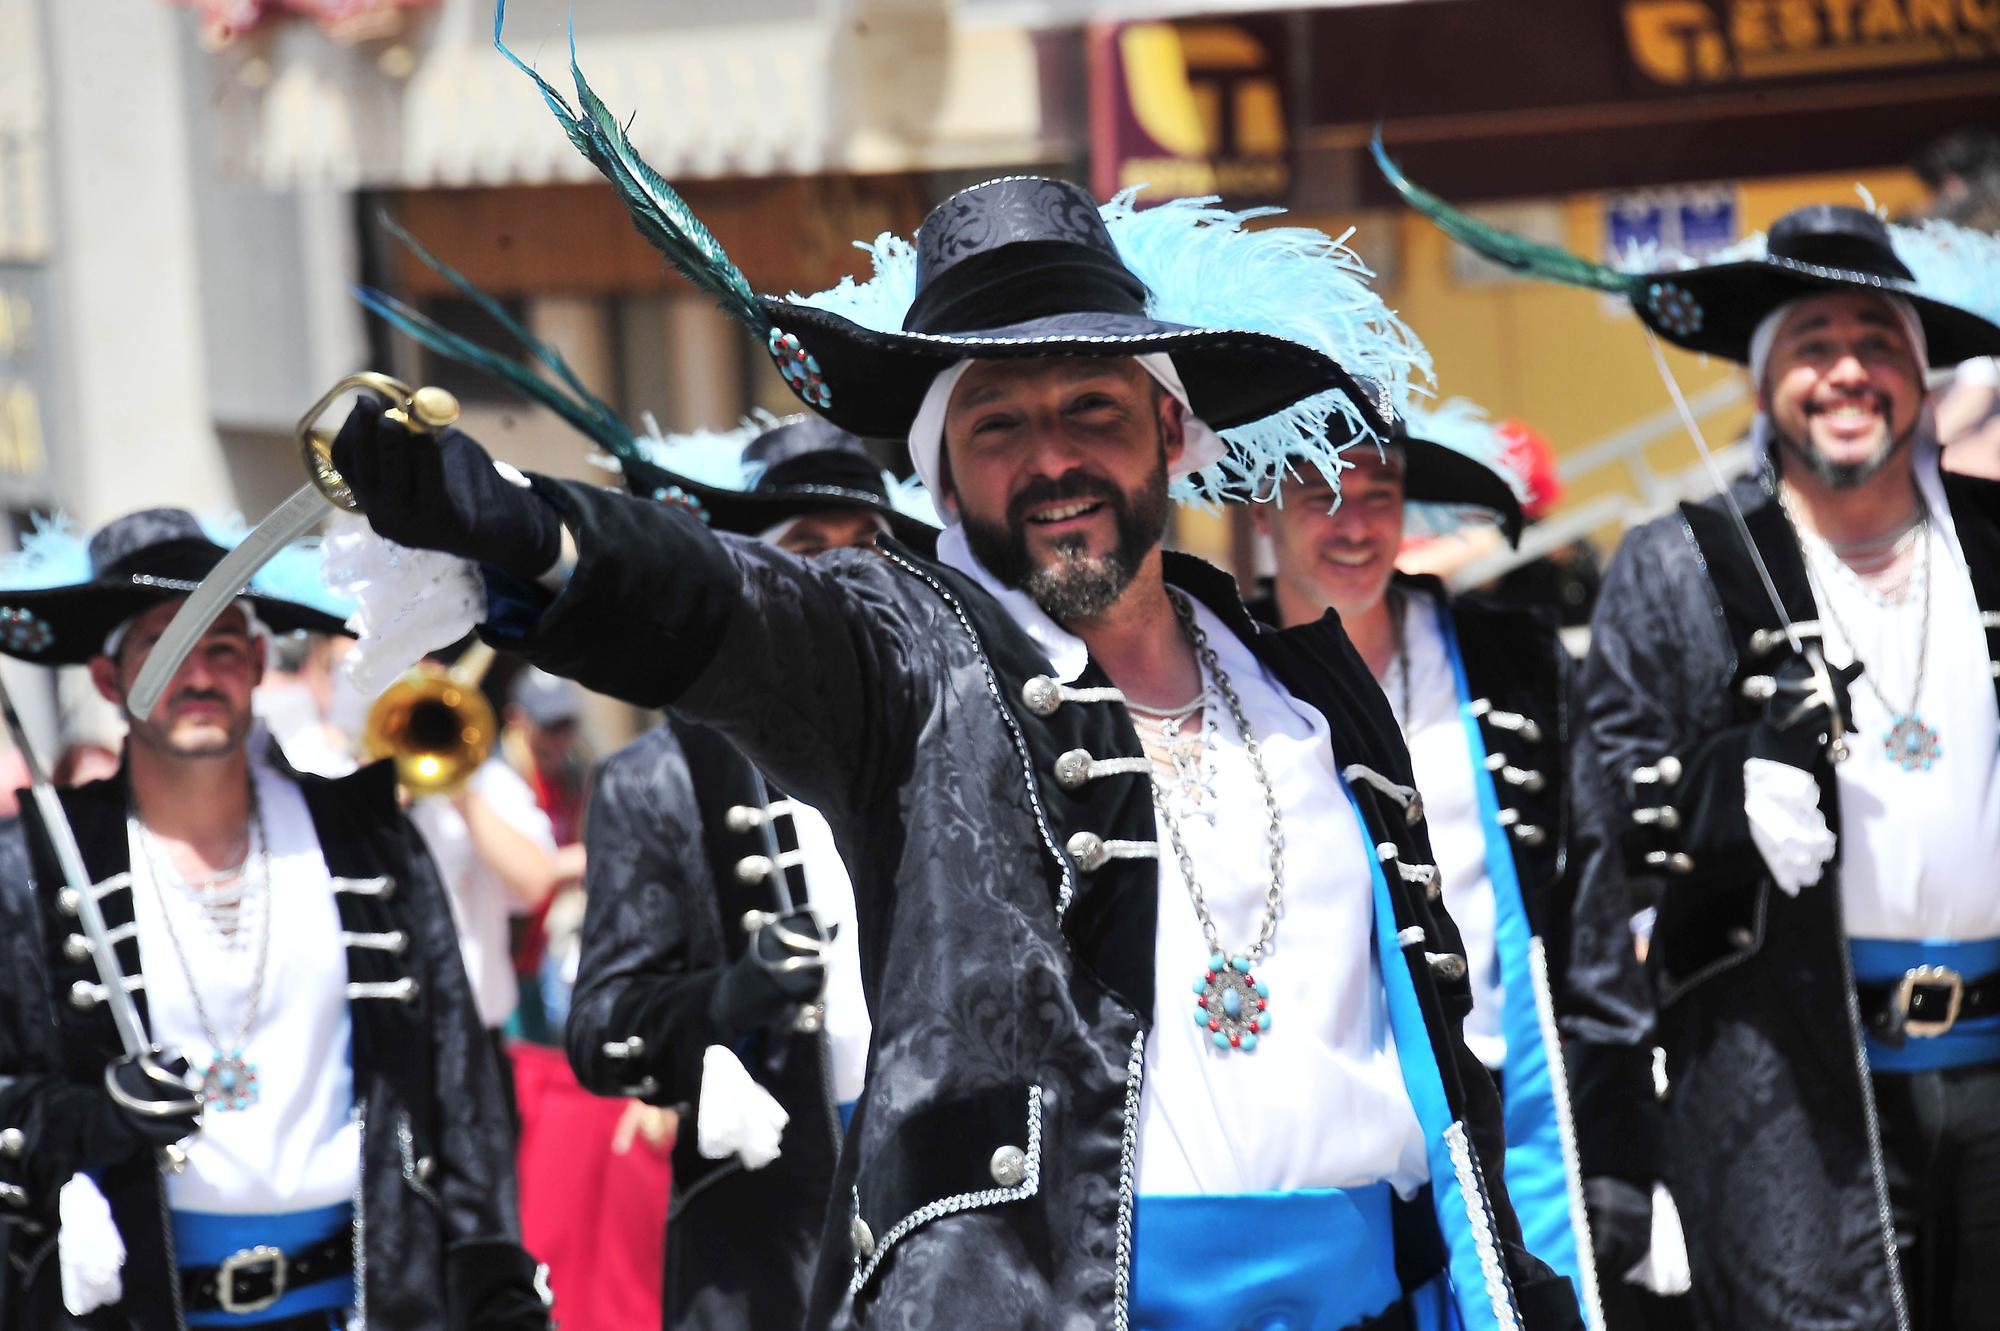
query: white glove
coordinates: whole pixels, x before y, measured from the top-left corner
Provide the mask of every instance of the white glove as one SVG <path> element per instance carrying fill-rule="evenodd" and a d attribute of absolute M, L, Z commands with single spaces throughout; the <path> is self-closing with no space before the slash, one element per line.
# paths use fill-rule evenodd
<path fill-rule="evenodd" d="M 1794 898 L 1804 888 L 1818 883 L 1837 846 L 1819 803 L 1820 789 L 1811 772 L 1766 758 L 1746 758 L 1744 769 L 1745 811 L 1753 841 L 1779 887 Z"/>
<path fill-rule="evenodd" d="M 718 1160 L 737 1156 L 747 1170 L 761 1169 L 779 1156 L 782 1133 L 789 1120 L 787 1112 L 767 1090 L 755 1081 L 729 1049 L 713 1044 L 704 1050 L 702 1084 L 697 1111 L 697 1149 L 704 1158 Z"/>
<path fill-rule="evenodd" d="M 322 577 L 329 588 L 358 600 L 359 608 L 349 622 L 359 639 L 341 664 L 348 679 L 364 697 L 373 698 L 428 654 L 465 637 L 487 615 L 484 579 L 473 563 L 447 554 L 404 547 L 379 536 L 361 515 L 341 513 L 332 520 L 322 541 Z"/>
<path fill-rule="evenodd" d="M 58 1194 L 58 1266 L 64 1305 L 70 1314 L 80 1317 L 122 1300 L 122 1266 L 127 1252 L 105 1198 L 89 1176 L 79 1173 L 68 1179 Z"/>

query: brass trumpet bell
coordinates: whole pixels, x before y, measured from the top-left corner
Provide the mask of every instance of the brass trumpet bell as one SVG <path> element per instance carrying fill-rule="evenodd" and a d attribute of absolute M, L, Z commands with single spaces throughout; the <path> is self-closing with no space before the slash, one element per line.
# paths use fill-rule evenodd
<path fill-rule="evenodd" d="M 475 643 L 450 670 L 432 661 L 420 663 L 375 699 L 360 740 L 369 759 L 393 758 L 399 782 L 412 798 L 454 793 L 463 788 L 491 754 L 499 730 L 496 715 L 479 686 L 495 654 L 485 643 Z"/>

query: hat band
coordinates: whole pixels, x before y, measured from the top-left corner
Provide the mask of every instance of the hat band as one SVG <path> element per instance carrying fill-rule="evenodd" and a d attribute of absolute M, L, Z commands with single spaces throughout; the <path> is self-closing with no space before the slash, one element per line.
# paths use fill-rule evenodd
<path fill-rule="evenodd" d="M 921 284 L 903 323 L 905 332 L 945 334 L 1000 328 L 1048 316 L 1079 313 L 1145 314 L 1146 288 L 1112 253 L 1069 241 L 1026 241 L 1007 244 L 959 261 Z"/>

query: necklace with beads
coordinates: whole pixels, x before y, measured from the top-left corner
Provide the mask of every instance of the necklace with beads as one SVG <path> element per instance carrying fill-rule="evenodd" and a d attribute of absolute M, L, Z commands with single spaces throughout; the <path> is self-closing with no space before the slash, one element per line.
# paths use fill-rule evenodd
<path fill-rule="evenodd" d="M 1219 1051 L 1254 1051 L 1271 1026 L 1269 985 L 1256 977 L 1255 968 L 1274 937 L 1283 901 L 1283 826 L 1275 790 L 1264 765 L 1262 753 L 1237 694 L 1186 599 L 1175 593 L 1171 598 L 1180 623 L 1196 654 L 1204 679 L 1203 692 L 1192 702 L 1153 716 L 1175 717 L 1174 730 L 1209 698 L 1210 683 L 1221 696 L 1254 775 L 1268 815 L 1267 845 L 1270 880 L 1256 937 L 1246 949 L 1232 953 L 1224 948 L 1182 835 L 1180 817 L 1174 805 L 1185 786 L 1179 779 L 1181 755 L 1172 755 L 1169 765 L 1174 781 L 1162 780 L 1157 757 L 1151 786 L 1154 807 L 1179 868 L 1209 952 L 1206 968 L 1192 986 L 1196 999 L 1192 1017 Z M 1212 777 L 1194 787 L 1212 795 Z"/>

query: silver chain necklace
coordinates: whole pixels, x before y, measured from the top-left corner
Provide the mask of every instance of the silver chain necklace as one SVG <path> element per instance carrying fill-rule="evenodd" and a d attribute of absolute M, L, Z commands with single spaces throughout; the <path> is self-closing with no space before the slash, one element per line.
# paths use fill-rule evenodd
<path fill-rule="evenodd" d="M 1870 671 L 1864 669 L 1861 679 L 1893 719 L 1882 741 L 1885 756 L 1907 772 L 1929 771 L 1942 754 L 1940 733 L 1917 714 L 1927 664 L 1931 619 L 1934 530 L 1927 511 L 1922 512 L 1914 531 L 1921 532 L 1921 560 L 1914 575 L 1923 581 L 1918 652 L 1909 705 L 1898 711 Z M 1809 558 L 1808 566 L 1820 586 L 1823 613 L 1849 644 L 1850 655 L 1859 660 L 1860 644 L 1838 616 L 1830 579 L 1817 568 L 1818 560 Z M 1838 557 L 1829 544 L 1798 522 L 1794 514 L 1794 528 L 1809 555 L 1816 545 L 1838 564 Z"/>
<path fill-rule="evenodd" d="M 1252 1051 L 1270 1027 L 1268 984 L 1256 978 L 1253 968 L 1274 937 L 1283 900 L 1283 827 L 1275 790 L 1265 768 L 1260 748 L 1230 678 L 1222 668 L 1194 614 L 1191 603 L 1177 594 L 1171 596 L 1172 604 L 1203 671 L 1221 695 L 1261 791 L 1269 820 L 1267 840 L 1271 879 L 1257 936 L 1250 948 L 1232 955 L 1225 951 L 1184 842 L 1178 818 L 1169 805 L 1157 772 L 1152 777 L 1152 801 L 1176 859 L 1210 954 L 1204 974 L 1192 984 L 1197 997 L 1194 1019 L 1208 1031 L 1217 1049 Z"/>
<path fill-rule="evenodd" d="M 244 859 L 239 912 L 257 889 L 265 894 L 250 995 L 232 1040 L 225 1043 L 208 1013 L 189 957 L 174 923 L 173 908 L 166 895 L 166 883 L 171 879 L 186 889 L 216 881 L 214 873 L 190 881 L 177 874 L 136 811 L 128 812 L 128 820 L 147 860 L 166 933 L 184 973 L 199 1024 L 214 1053 L 204 1073 L 201 1095 L 205 1104 L 221 1111 L 242 1111 L 257 1103 L 259 1096 L 259 1069 L 245 1057 L 245 1046 L 259 1014 L 270 945 L 274 909 L 270 889 L 269 855 L 253 773 L 249 793 L 250 819 Z"/>

